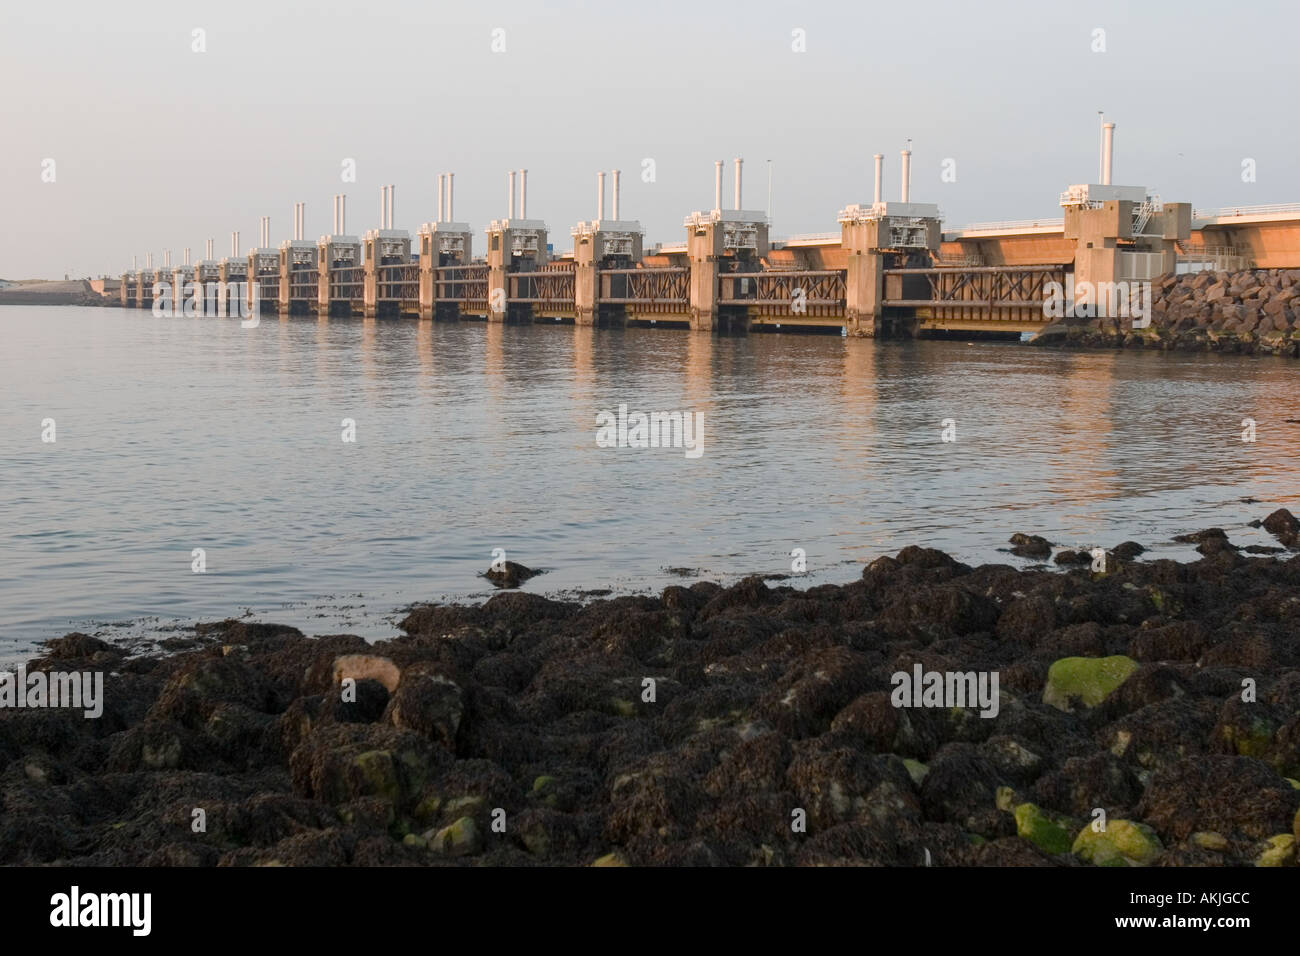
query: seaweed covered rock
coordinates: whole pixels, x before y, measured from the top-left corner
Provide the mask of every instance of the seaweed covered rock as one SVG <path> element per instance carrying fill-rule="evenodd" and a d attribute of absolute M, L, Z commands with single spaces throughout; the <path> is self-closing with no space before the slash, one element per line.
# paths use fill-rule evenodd
<path fill-rule="evenodd" d="M 1065 826 L 1050 817 L 1033 803 L 1023 803 L 1014 808 L 1014 815 L 1018 835 L 1049 855 L 1061 854 L 1069 851 L 1071 847 L 1070 835 Z"/>
<path fill-rule="evenodd" d="M 1153 863 L 1163 851 L 1163 847 L 1153 828 L 1121 818 L 1108 820 L 1104 828 L 1096 829 L 1091 825 L 1084 828 L 1073 842 L 1072 851 L 1079 859 L 1097 866 L 1144 866 Z"/>
<path fill-rule="evenodd" d="M 1286 830 L 1300 804 L 1300 793 L 1259 760 L 1246 757 L 1208 755 L 1184 759 L 1154 773 L 1137 808 L 1138 815 L 1166 839 L 1178 842 L 1196 831 L 1207 830 L 1261 840 Z"/>
<path fill-rule="evenodd" d="M 1138 663 L 1127 656 L 1117 655 L 1103 658 L 1072 657 L 1059 660 L 1051 665 L 1043 693 L 1043 702 L 1064 711 L 1070 711 L 1077 705 L 1087 708 L 1097 707 L 1139 668 Z"/>
<path fill-rule="evenodd" d="M 36 865 L 592 865 L 1159 865 L 1293 865 L 1300 806 L 1300 556 L 1246 558 L 1208 532 L 1198 560 L 1109 561 L 1106 570 L 967 566 L 932 548 L 911 547 L 869 563 L 859 581 L 802 589 L 752 576 L 725 588 L 711 582 L 579 603 L 505 589 L 477 607 L 425 605 L 411 609 L 399 637 L 372 643 L 351 634 L 309 638 L 293 629 L 244 621 L 217 622 L 170 641 L 167 654 L 132 654 L 80 633 L 50 642 L 36 667 L 104 670 L 104 716 L 92 721 L 71 710 L 0 708 L 0 863 Z M 955 679 L 937 699 L 894 699 L 894 674 L 917 669 Z M 970 674 L 1000 676 L 996 711 L 945 695 Z M 189 828 L 196 807 L 206 810 L 206 832 Z M 1100 808 L 1110 820 L 1105 830 L 1090 829 Z"/>

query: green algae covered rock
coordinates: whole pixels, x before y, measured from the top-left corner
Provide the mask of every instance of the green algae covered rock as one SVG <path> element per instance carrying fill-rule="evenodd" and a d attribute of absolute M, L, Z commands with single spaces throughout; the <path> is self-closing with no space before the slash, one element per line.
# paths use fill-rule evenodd
<path fill-rule="evenodd" d="M 1071 851 L 1082 860 L 1097 866 L 1145 866 L 1154 860 L 1164 849 L 1154 830 L 1145 825 L 1125 820 L 1110 820 L 1103 832 L 1096 832 L 1090 824 L 1076 837 Z"/>
<path fill-rule="evenodd" d="M 918 788 L 922 783 L 929 770 L 928 765 L 912 758 L 904 758 L 903 763 L 913 782 Z"/>
<path fill-rule="evenodd" d="M 1190 839 L 1193 843 L 1201 848 L 1221 853 L 1229 848 L 1229 842 L 1222 834 L 1211 831 L 1199 831 L 1192 834 Z"/>
<path fill-rule="evenodd" d="M 375 750 L 358 754 L 352 762 L 358 779 L 358 790 L 360 794 L 378 796 L 395 803 L 401 797 L 401 786 L 393 754 L 388 751 Z"/>
<path fill-rule="evenodd" d="M 1222 725 L 1219 729 L 1223 741 L 1239 755 L 1261 759 L 1266 761 L 1271 747 L 1274 729 L 1270 722 L 1260 717 L 1252 717 L 1243 727 L 1234 724 Z"/>
<path fill-rule="evenodd" d="M 1291 834 L 1280 834 L 1269 839 L 1263 852 L 1257 857 L 1255 866 L 1260 867 L 1278 867 L 1294 865 L 1297 859 L 1297 838 Z"/>
<path fill-rule="evenodd" d="M 1075 700 L 1087 708 L 1095 707 L 1103 701 L 1140 667 L 1134 659 L 1121 655 L 1102 658 L 1070 657 L 1058 660 L 1051 665 L 1042 698 L 1044 703 L 1063 711 L 1071 710 Z"/>
<path fill-rule="evenodd" d="M 481 840 L 477 825 L 472 817 L 465 816 L 458 819 L 448 826 L 427 837 L 429 849 L 447 856 L 467 856 L 478 852 L 481 848 Z"/>
<path fill-rule="evenodd" d="M 1015 807 L 1014 813 L 1018 835 L 1046 852 L 1053 855 L 1070 851 L 1071 845 L 1069 833 L 1065 828 L 1043 813 L 1042 809 L 1031 803 L 1023 803 Z"/>

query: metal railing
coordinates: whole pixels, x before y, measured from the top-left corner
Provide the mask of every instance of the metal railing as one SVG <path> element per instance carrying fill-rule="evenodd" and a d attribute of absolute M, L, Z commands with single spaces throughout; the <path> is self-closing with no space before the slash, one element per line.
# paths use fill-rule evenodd
<path fill-rule="evenodd" d="M 1191 216 L 1195 220 L 1202 220 L 1280 214 L 1300 214 L 1300 203 L 1284 203 L 1280 204 L 1252 205 L 1247 206 L 1225 207 L 1218 209 L 1194 209 Z"/>
<path fill-rule="evenodd" d="M 1203 271 L 1241 271 L 1251 268 L 1252 264 L 1249 254 L 1236 247 L 1230 246 L 1206 246 L 1196 245 L 1180 240 L 1177 244 L 1177 260 L 1175 272 L 1179 274 Z"/>
<path fill-rule="evenodd" d="M 833 243 L 842 241 L 842 232 L 828 232 L 822 233 L 798 234 L 772 240 L 773 245 L 787 246 L 795 244 Z"/>
<path fill-rule="evenodd" d="M 934 265 L 942 267 L 975 267 L 985 265 L 982 257 L 979 253 L 956 254 L 947 254 L 940 252 L 933 257 Z"/>
<path fill-rule="evenodd" d="M 951 229 L 944 229 L 945 234 L 980 232 L 996 233 L 1001 232 L 1012 232 L 1031 229 L 1064 229 L 1064 218 L 1060 217 L 1029 220 L 1007 221 L 1000 221 L 969 224 Z"/>

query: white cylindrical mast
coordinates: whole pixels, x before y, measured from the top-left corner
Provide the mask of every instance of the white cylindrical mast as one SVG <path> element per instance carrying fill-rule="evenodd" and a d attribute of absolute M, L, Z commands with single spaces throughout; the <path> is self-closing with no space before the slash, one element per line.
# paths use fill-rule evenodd
<path fill-rule="evenodd" d="M 723 161 L 715 161 L 715 199 L 714 212 L 720 212 L 721 208 L 721 204 L 723 177 Z"/>
<path fill-rule="evenodd" d="M 883 154 L 875 154 L 874 157 L 875 168 L 874 173 L 874 194 L 873 205 L 878 205 L 882 202 L 883 196 Z"/>
<path fill-rule="evenodd" d="M 508 172 L 507 176 L 508 182 L 508 213 L 507 220 L 511 220 L 515 218 L 514 212 L 515 208 L 516 180 L 516 174 L 513 170 Z"/>
<path fill-rule="evenodd" d="M 1105 159 L 1104 130 L 1105 121 L 1103 111 L 1098 111 L 1100 135 L 1099 138 L 1099 170 L 1097 182 L 1101 183 L 1104 176 Z"/>
<path fill-rule="evenodd" d="M 772 162 L 769 158 L 767 161 L 768 184 L 767 193 L 767 206 L 766 215 L 770 223 L 772 217 L 772 199 L 773 171 Z"/>
<path fill-rule="evenodd" d="M 1112 180 L 1113 158 L 1113 142 L 1115 123 L 1105 123 L 1103 129 L 1103 154 L 1102 185 L 1110 185 Z"/>
<path fill-rule="evenodd" d="M 910 163 L 911 151 L 905 148 L 901 153 L 901 201 L 905 203 L 910 202 Z"/>
<path fill-rule="evenodd" d="M 597 213 L 596 218 L 598 222 L 604 219 L 605 199 L 605 186 L 606 174 L 603 170 L 597 173 Z"/>
<path fill-rule="evenodd" d="M 454 173 L 447 173 L 447 220 L 454 223 Z"/>
<path fill-rule="evenodd" d="M 620 217 L 620 170 L 616 169 L 612 171 L 612 217 L 614 221 L 619 221 Z"/>
<path fill-rule="evenodd" d="M 520 219 L 527 219 L 526 203 L 527 197 L 527 169 L 520 169 Z"/>
<path fill-rule="evenodd" d="M 734 161 L 734 192 L 735 208 L 738 210 L 742 209 L 742 187 L 743 159 L 737 156 Z"/>
<path fill-rule="evenodd" d="M 445 175 L 439 173 L 437 181 L 438 194 L 437 201 L 437 216 L 435 221 L 439 223 L 444 221 L 444 207 Z"/>

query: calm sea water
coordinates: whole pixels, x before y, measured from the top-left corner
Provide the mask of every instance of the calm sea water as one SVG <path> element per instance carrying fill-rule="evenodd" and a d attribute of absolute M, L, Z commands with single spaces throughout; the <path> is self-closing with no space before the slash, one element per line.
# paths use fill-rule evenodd
<path fill-rule="evenodd" d="M 942 548 L 967 561 L 1020 563 L 1001 551 L 1012 531 L 1036 532 L 1065 547 L 1108 546 L 1132 538 L 1174 558 L 1192 555 L 1169 537 L 1217 523 L 1239 544 L 1271 542 L 1244 523 L 1299 499 L 1300 367 L 1284 360 L 1132 353 L 1056 353 L 1009 343 L 885 342 L 802 335 L 723 337 L 660 329 L 610 330 L 272 316 L 251 330 L 232 320 L 159 318 L 135 310 L 0 306 L 0 656 L 14 660 L 39 641 L 77 628 L 109 637 L 160 636 L 196 621 L 243 615 L 293 624 L 311 633 L 393 634 L 402 607 L 421 600 L 482 600 L 493 549 L 546 572 L 525 587 L 548 595 L 597 588 L 639 592 L 694 579 L 789 571 L 793 548 L 807 552 L 807 583 L 852 580 L 865 561 L 913 542 Z M 704 451 L 596 447 L 595 417 L 622 404 L 631 410 L 703 412 Z M 1246 417 L 1257 421 L 1257 442 L 1240 440 Z M 207 573 L 192 573 L 195 548 L 206 551 Z M 945 418 L 955 422 L 956 442 L 940 440 Z M 46 418 L 55 419 L 56 442 L 41 441 Z M 356 441 L 343 442 L 343 419 L 354 419 Z"/>

